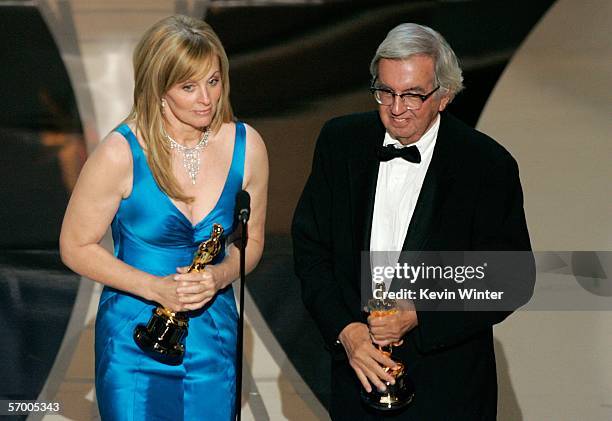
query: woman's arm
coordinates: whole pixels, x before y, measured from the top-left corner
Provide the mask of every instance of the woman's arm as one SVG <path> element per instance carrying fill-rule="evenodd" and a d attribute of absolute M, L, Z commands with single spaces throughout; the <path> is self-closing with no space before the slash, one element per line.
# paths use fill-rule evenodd
<path fill-rule="evenodd" d="M 60 236 L 60 251 L 63 262 L 75 272 L 106 285 L 159 303 L 166 307 L 177 311 L 182 308 L 176 293 L 176 285 L 171 276 L 162 278 L 143 272 L 122 262 L 99 244 L 107 230 L 123 198 L 129 195 L 132 183 L 132 160 L 129 145 L 120 134 L 113 132 L 101 142 L 82 169 L 65 213 Z"/>
<path fill-rule="evenodd" d="M 246 249 L 246 272 L 248 273 L 256 267 L 262 255 L 264 244 L 268 181 L 268 159 L 265 145 L 260 135 L 251 127 L 246 125 L 246 146 L 245 169 L 243 187 L 251 195 L 251 210 L 248 228 L 248 241 Z M 233 244 L 228 247 L 226 256 L 222 262 L 216 265 L 207 266 L 206 271 L 199 273 L 184 273 L 186 268 L 182 269 L 182 274 L 175 276 L 175 280 L 180 281 L 178 290 L 179 298 L 186 308 L 194 310 L 203 306 L 215 295 L 218 290 L 224 288 L 239 277 L 239 250 Z"/>

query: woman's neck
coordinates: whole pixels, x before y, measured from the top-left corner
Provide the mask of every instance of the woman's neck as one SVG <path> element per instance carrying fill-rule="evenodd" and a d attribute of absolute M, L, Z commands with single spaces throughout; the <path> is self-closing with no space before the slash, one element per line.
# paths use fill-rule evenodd
<path fill-rule="evenodd" d="M 176 124 L 171 124 L 166 121 L 164 125 L 166 133 L 175 141 L 180 144 L 186 147 L 190 148 L 195 146 L 199 143 L 202 138 L 204 132 L 203 131 L 191 126 L 183 124 L 178 125 Z"/>

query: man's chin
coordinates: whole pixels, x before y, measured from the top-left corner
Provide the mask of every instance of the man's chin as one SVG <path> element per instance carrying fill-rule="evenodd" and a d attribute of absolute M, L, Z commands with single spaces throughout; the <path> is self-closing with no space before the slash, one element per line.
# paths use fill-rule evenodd
<path fill-rule="evenodd" d="M 407 144 L 415 143 L 418 139 L 413 132 L 409 132 L 395 131 L 389 130 L 389 134 L 390 134 L 392 138 L 398 141 L 404 145 L 409 145 Z"/>

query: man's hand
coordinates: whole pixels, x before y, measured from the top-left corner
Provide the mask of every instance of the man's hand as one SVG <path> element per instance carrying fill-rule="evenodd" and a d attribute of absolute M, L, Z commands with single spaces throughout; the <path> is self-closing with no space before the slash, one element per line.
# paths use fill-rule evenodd
<path fill-rule="evenodd" d="M 384 382 L 389 382 L 392 384 L 396 381 L 389 373 L 385 372 L 384 367 L 395 368 L 396 363 L 373 346 L 367 324 L 354 322 L 348 325 L 343 329 L 339 336 L 340 341 L 344 347 L 351 365 L 364 388 L 368 393 L 372 391 L 371 383 L 381 391 L 386 389 Z"/>
<path fill-rule="evenodd" d="M 404 335 L 418 325 L 417 315 L 415 309 L 401 309 L 395 313 L 377 317 L 369 316 L 368 321 L 369 330 L 373 342 L 378 345 L 383 346 L 400 343 Z"/>

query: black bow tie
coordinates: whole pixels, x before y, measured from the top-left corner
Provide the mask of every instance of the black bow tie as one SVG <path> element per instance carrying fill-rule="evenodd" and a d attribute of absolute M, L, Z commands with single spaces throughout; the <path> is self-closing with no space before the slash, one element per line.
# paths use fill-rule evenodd
<path fill-rule="evenodd" d="M 408 147 L 397 148 L 392 145 L 383 146 L 379 145 L 377 148 L 377 155 L 379 160 L 383 162 L 389 161 L 395 158 L 401 158 L 407 161 L 415 163 L 421 163 L 421 156 L 419 151 L 417 147 L 413 145 Z"/>

